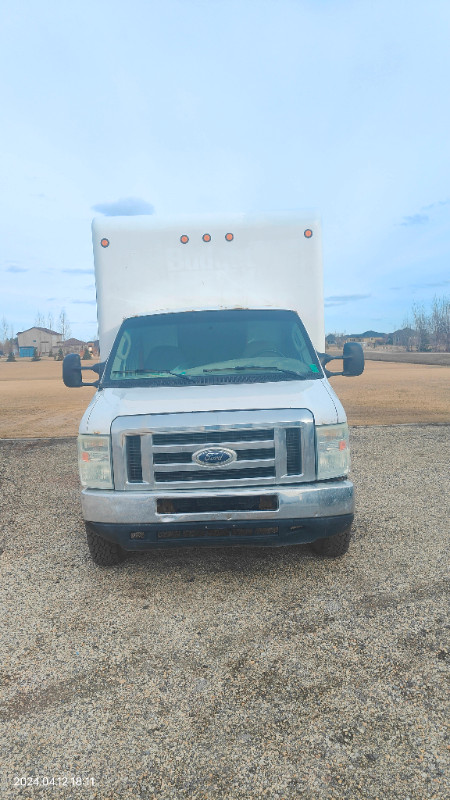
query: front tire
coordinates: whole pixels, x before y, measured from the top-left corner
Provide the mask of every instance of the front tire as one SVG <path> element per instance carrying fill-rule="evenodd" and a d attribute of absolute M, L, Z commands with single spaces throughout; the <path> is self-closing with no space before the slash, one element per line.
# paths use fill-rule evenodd
<path fill-rule="evenodd" d="M 114 566 L 124 561 L 126 557 L 126 552 L 117 544 L 104 539 L 92 530 L 88 523 L 85 523 L 86 529 L 87 541 L 91 556 L 94 562 L 100 566 Z"/>
<path fill-rule="evenodd" d="M 315 553 L 323 557 L 334 558 L 338 558 L 344 555 L 348 551 L 351 538 L 351 529 L 350 527 L 346 530 L 333 536 L 319 539 L 311 543 L 311 547 Z"/>

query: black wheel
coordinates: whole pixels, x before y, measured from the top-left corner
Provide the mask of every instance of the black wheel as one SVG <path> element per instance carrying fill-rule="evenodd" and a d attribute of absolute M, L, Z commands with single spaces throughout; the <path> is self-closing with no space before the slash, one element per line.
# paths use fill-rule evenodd
<path fill-rule="evenodd" d="M 311 543 L 311 547 L 316 554 L 326 557 L 333 558 L 337 558 L 343 556 L 348 551 L 351 538 L 351 528 L 348 528 L 347 530 L 333 536 L 319 539 Z"/>
<path fill-rule="evenodd" d="M 126 552 L 117 544 L 109 541 L 101 537 L 92 530 L 87 522 L 86 527 L 87 540 L 92 559 L 98 566 L 113 566 L 118 564 L 125 560 L 126 556 Z"/>

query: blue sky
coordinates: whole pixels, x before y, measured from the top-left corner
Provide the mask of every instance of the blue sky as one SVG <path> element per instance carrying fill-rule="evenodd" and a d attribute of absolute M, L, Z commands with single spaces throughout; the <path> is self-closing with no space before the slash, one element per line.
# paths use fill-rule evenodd
<path fill-rule="evenodd" d="M 312 208 L 320 211 L 323 227 L 326 331 L 356 332 L 370 328 L 387 332 L 401 326 L 414 303 L 429 305 L 434 295 L 450 294 L 450 103 L 450 3 L 446 0 L 407 0 L 151 0 L 79 0 L 75 3 L 4 0 L 0 33 L 1 92 L 0 161 L 0 313 L 16 331 L 32 326 L 38 313 L 56 318 L 64 307 L 74 335 L 85 339 L 97 335 L 90 221 L 100 211 L 153 212 L 160 216 L 215 212 L 289 212 Z"/>

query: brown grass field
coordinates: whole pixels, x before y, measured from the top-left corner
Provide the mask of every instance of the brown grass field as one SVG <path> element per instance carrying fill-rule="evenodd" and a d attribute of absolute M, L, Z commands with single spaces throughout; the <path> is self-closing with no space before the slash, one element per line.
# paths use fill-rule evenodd
<path fill-rule="evenodd" d="M 364 374 L 357 378 L 332 377 L 331 383 L 344 405 L 350 425 L 383 425 L 407 423 L 450 423 L 450 368 L 443 366 L 367 361 Z M 3 358 L 0 362 L 0 438 L 53 437 L 75 436 L 82 415 L 95 390 L 91 388 L 67 389 L 62 382 L 62 363 L 51 360 L 35 362 L 24 360 L 8 363 Z M 84 380 L 95 380 L 95 373 L 86 372 Z M 342 362 L 336 361 L 332 368 L 338 370 Z"/>

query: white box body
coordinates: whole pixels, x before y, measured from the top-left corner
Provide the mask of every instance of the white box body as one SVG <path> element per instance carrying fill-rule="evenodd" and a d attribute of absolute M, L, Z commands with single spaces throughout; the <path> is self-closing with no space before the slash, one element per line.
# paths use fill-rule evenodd
<path fill-rule="evenodd" d="M 125 318 L 137 315 L 181 311 L 232 308 L 267 309 L 286 309 L 296 311 L 305 325 L 316 350 L 324 351 L 323 279 L 320 222 L 314 215 L 300 219 L 257 218 L 240 215 L 187 218 L 179 221 L 147 216 L 95 218 L 92 225 L 101 360 L 107 358 L 120 325 Z M 226 234 L 232 234 L 233 238 L 228 242 Z M 182 236 L 188 237 L 187 243 L 182 243 Z M 211 241 L 202 240 L 206 233 Z"/>

